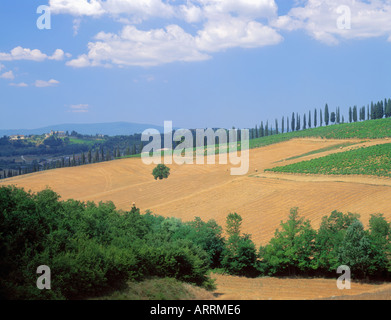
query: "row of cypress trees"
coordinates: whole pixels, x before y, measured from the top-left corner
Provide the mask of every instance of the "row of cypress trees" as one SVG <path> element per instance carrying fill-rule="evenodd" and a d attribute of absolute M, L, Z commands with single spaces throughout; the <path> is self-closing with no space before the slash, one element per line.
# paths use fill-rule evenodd
<path fill-rule="evenodd" d="M 331 111 L 327 103 L 325 104 L 324 110 L 315 108 L 313 113 L 310 111 L 302 116 L 300 114 L 293 112 L 290 118 L 283 116 L 280 123 L 276 118 L 273 126 L 267 120 L 265 124 L 262 120 L 260 126 L 256 125 L 255 128 L 250 128 L 250 139 L 254 139 L 272 135 L 303 130 L 310 128 L 314 128 L 325 125 L 346 123 L 345 118 L 341 113 L 340 107 L 337 107 L 335 111 Z M 366 106 L 359 108 L 357 106 L 349 107 L 348 120 L 350 123 L 360 121 L 387 118 L 391 117 L 391 99 L 385 99 L 376 103 L 372 102 Z"/>

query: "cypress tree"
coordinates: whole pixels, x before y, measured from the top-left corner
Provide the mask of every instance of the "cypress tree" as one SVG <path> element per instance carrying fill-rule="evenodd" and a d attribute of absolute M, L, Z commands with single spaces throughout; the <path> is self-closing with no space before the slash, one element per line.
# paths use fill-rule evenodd
<path fill-rule="evenodd" d="M 311 115 L 311 110 L 309 111 L 308 122 L 308 127 L 311 128 L 312 127 L 312 123 L 310 122 L 312 122 Z"/>
<path fill-rule="evenodd" d="M 329 125 L 330 117 L 328 105 L 326 102 L 325 109 L 325 113 L 324 118 L 326 126 Z"/>
<path fill-rule="evenodd" d="M 304 114 L 303 121 L 303 130 L 306 130 L 307 126 L 306 119 L 306 114 Z"/>
<path fill-rule="evenodd" d="M 100 158 L 99 160 L 99 153 L 98 149 L 95 150 L 94 161 L 95 163 L 99 162 Z"/>
<path fill-rule="evenodd" d="M 265 134 L 263 122 L 262 120 L 260 128 L 260 135 L 258 136 L 263 137 L 265 136 Z"/>
<path fill-rule="evenodd" d="M 336 116 L 335 112 L 331 112 L 330 122 L 333 124 L 336 122 Z"/>
<path fill-rule="evenodd" d="M 386 110 L 386 116 L 387 118 L 391 117 L 391 99 L 388 99 Z"/>
<path fill-rule="evenodd" d="M 352 109 L 353 108 L 349 107 L 349 122 L 352 123 L 353 119 L 353 114 Z"/>
<path fill-rule="evenodd" d="M 297 116 L 296 127 L 296 131 L 300 131 L 301 126 L 300 123 L 300 117 L 297 113 L 296 118 Z"/>
<path fill-rule="evenodd" d="M 358 118 L 357 113 L 357 106 L 354 106 L 353 109 L 353 121 L 356 122 L 357 122 Z"/>
<path fill-rule="evenodd" d="M 340 107 L 338 107 L 336 111 L 336 120 L 337 124 L 340 124 L 341 119 L 340 116 Z"/>
<path fill-rule="evenodd" d="M 320 109 L 320 126 L 323 126 L 323 116 L 322 109 Z"/>
<path fill-rule="evenodd" d="M 295 127 L 296 123 L 295 122 L 295 115 L 296 114 L 292 113 L 291 124 L 291 131 L 293 132 L 295 131 Z"/>
<path fill-rule="evenodd" d="M 281 127 L 282 132 L 280 133 L 284 133 L 285 132 L 284 128 L 285 130 L 285 120 L 283 115 L 282 119 L 281 124 L 282 129 Z"/>
<path fill-rule="evenodd" d="M 371 102 L 371 119 L 376 119 L 376 116 L 374 104 L 375 103 Z"/>
<path fill-rule="evenodd" d="M 315 109 L 314 114 L 314 128 L 318 127 L 317 126 L 317 109 Z"/>
<path fill-rule="evenodd" d="M 88 152 L 87 159 L 89 164 L 92 163 L 92 153 L 90 148 Z"/>
<path fill-rule="evenodd" d="M 384 116 L 384 108 L 383 101 L 377 103 L 376 114 L 377 119 L 382 119 Z"/>

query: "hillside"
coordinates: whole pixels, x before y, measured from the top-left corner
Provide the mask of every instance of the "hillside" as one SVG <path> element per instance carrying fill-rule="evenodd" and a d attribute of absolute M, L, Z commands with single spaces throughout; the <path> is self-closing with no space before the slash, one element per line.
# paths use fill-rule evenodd
<path fill-rule="evenodd" d="M 304 130 L 291 132 L 254 139 L 250 141 L 250 148 L 255 148 L 285 141 L 295 138 L 310 138 L 333 139 L 379 139 L 391 137 L 391 118 L 383 118 L 385 119 L 370 120 L 359 122 L 347 123 L 335 125 L 316 127 L 318 128 L 311 128 Z"/>
<path fill-rule="evenodd" d="M 248 174 L 243 176 L 231 176 L 229 172 L 231 165 L 169 165 L 171 172 L 169 179 L 160 181 L 154 180 L 152 174 L 153 165 L 144 165 L 139 158 L 122 159 L 82 166 L 50 170 L 11 178 L 0 181 L 0 185 L 14 184 L 27 190 L 38 191 L 48 187 L 59 193 L 64 200 L 71 198 L 86 201 L 112 201 L 118 209 L 130 210 L 133 202 L 144 212 L 149 209 L 154 213 L 167 217 L 177 217 L 187 222 L 199 217 L 205 221 L 215 219 L 219 225 L 224 226 L 227 213 L 236 212 L 243 218 L 242 232 L 250 234 L 257 247 L 264 245 L 272 238 L 281 221 L 285 220 L 292 207 L 298 207 L 300 216 L 310 220 L 313 227 L 318 228 L 323 216 L 327 216 L 335 210 L 360 214 L 362 223 L 367 226 L 371 213 L 383 213 L 387 220 L 391 220 L 391 210 L 388 200 L 391 196 L 391 181 L 386 177 L 378 177 L 366 175 L 310 175 L 266 172 L 264 171 L 281 165 L 285 166 L 333 155 L 337 156 L 350 152 L 380 148 L 390 143 L 386 138 L 369 140 L 365 134 L 366 126 L 363 122 L 356 133 L 359 138 L 347 139 L 327 139 L 323 137 L 294 137 L 295 133 L 284 134 L 289 138 L 278 141 L 283 135 L 258 139 L 265 145 L 250 150 L 250 168 Z M 352 291 L 342 293 L 336 290 L 335 280 L 315 279 L 291 279 L 261 278 L 256 280 L 215 274 L 211 277 L 216 279 L 215 296 L 204 296 L 202 292 L 196 293 L 207 299 L 307 299 L 330 298 L 341 295 L 389 298 L 389 290 L 387 285 L 357 284 Z M 109 296 L 106 299 L 153 299 L 161 293 L 145 292 L 137 285 L 129 287 L 127 291 Z M 367 125 L 385 127 L 389 124 L 388 120 L 366 122 Z M 338 125 L 322 129 L 328 136 L 332 131 L 339 130 Z M 359 124 L 348 124 L 346 134 Z M 189 288 L 182 293 L 186 297 Z"/>
<path fill-rule="evenodd" d="M 232 177 L 229 172 L 230 165 L 171 165 L 171 174 L 169 179 L 162 181 L 154 180 L 151 173 L 154 165 L 144 165 L 139 158 L 124 159 L 78 167 L 57 169 L 17 177 L 0 181 L 2 185 L 12 184 L 36 191 L 40 190 L 48 186 L 61 195 L 63 199 L 73 198 L 78 200 L 111 201 L 120 209 L 130 209 L 133 201 L 143 211 L 150 209 L 155 213 L 169 217 L 173 216 L 188 221 L 199 215 L 203 220 L 215 219 L 220 225 L 224 225 L 227 214 L 235 211 L 243 217 L 243 232 L 251 234 L 257 246 L 269 240 L 282 219 L 286 217 L 292 207 L 298 207 L 301 215 L 310 219 L 316 228 L 322 217 L 335 210 L 360 213 L 363 223 L 367 223 L 370 213 L 383 212 L 386 218 L 391 218 L 391 210 L 387 200 L 391 195 L 390 181 L 384 178 L 327 176 L 313 177 L 282 176 L 277 174 L 262 173 L 264 169 L 275 167 L 276 162 L 306 153 L 340 144 L 342 140 L 308 139 L 296 139 L 251 150 L 250 155 L 250 170 L 246 176 Z M 284 165 L 306 159 L 319 157 L 332 152 L 341 152 L 349 148 L 359 147 L 362 140 L 355 140 L 357 145 L 315 154 L 295 160 L 285 161 Z M 370 143 L 364 143 L 368 146 L 387 142 L 383 140 L 376 140 Z"/>

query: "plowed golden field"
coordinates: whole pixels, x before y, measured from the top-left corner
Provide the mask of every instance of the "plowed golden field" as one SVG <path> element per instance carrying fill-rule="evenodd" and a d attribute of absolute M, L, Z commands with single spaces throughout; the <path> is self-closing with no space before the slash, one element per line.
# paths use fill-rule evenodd
<path fill-rule="evenodd" d="M 243 217 L 242 231 L 252 235 L 257 246 L 266 243 L 273 235 L 281 220 L 286 219 L 292 207 L 298 207 L 301 215 L 311 220 L 314 227 L 317 227 L 322 217 L 329 214 L 334 210 L 359 213 L 365 225 L 371 213 L 384 213 L 385 217 L 391 220 L 391 179 L 359 176 L 315 176 L 263 173 L 263 169 L 325 155 L 331 152 L 322 153 L 290 161 L 278 161 L 315 150 L 341 143 L 341 140 L 301 139 L 250 150 L 250 170 L 246 176 L 231 176 L 229 170 L 232 165 L 169 165 L 171 172 L 169 179 L 158 181 L 154 180 L 151 173 L 154 165 L 146 165 L 138 158 L 118 160 L 70 168 L 51 170 L 2 180 L 0 184 L 14 184 L 27 190 L 38 191 L 48 187 L 59 193 L 63 199 L 73 198 L 78 200 L 111 201 L 120 209 L 130 209 L 133 202 L 143 211 L 149 209 L 159 215 L 176 217 L 186 220 L 193 220 L 197 215 L 204 220 L 214 219 L 224 227 L 226 215 L 235 211 Z M 361 143 L 367 146 L 387 142 L 383 140 Z M 354 146 L 332 152 L 340 152 L 350 148 L 357 148 L 360 144 Z"/>

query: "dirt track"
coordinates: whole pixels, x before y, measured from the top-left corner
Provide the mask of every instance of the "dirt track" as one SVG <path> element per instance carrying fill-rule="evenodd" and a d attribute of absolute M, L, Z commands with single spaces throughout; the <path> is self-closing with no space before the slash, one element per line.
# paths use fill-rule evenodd
<path fill-rule="evenodd" d="M 252 279 L 226 275 L 213 274 L 212 276 L 216 281 L 217 289 L 215 292 L 216 298 L 220 300 L 304 300 L 327 299 L 353 299 L 371 297 L 384 300 L 391 300 L 391 284 L 366 284 L 351 282 L 351 290 L 339 290 L 334 279 L 322 279 L 268 278 L 270 277 Z"/>

